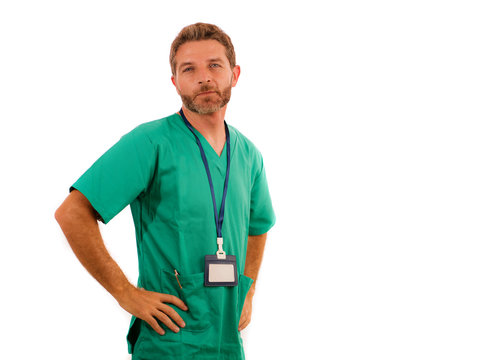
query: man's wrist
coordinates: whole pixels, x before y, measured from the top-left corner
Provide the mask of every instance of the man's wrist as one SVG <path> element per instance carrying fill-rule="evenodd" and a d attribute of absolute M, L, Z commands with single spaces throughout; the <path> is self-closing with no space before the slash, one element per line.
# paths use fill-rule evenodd
<path fill-rule="evenodd" d="M 121 303 L 125 301 L 126 297 L 129 297 L 130 293 L 131 292 L 136 289 L 136 287 L 130 283 L 128 282 L 116 288 L 116 289 L 111 292 L 112 296 L 119 302 L 117 303 Z"/>

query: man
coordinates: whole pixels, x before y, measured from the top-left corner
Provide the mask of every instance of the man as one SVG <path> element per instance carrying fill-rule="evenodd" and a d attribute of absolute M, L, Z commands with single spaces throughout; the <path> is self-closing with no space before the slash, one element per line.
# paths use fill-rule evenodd
<path fill-rule="evenodd" d="M 275 221 L 261 155 L 250 141 L 234 128 L 226 125 L 224 119 L 232 88 L 237 84 L 240 73 L 231 39 L 215 25 L 198 23 L 184 28 L 173 42 L 170 55 L 173 83 L 184 104 L 179 112 L 165 118 L 140 125 L 125 136 L 102 156 L 70 189 L 70 194 L 56 212 L 56 218 L 80 262 L 113 296 L 124 309 L 133 315 L 128 336 L 128 348 L 134 359 L 244 359 L 244 354 L 239 331 L 247 326 L 251 317 L 252 301 L 267 234 Z M 136 231 L 139 266 L 138 287 L 132 285 L 106 250 L 99 231 L 97 220 L 107 223 L 129 203 Z"/>

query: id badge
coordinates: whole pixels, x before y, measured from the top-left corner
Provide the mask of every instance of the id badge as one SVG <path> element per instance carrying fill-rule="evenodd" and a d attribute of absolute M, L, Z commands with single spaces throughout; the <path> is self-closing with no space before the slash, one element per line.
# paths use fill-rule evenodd
<path fill-rule="evenodd" d="M 219 259 L 217 255 L 205 255 L 205 280 L 204 282 L 205 286 L 237 286 L 238 284 L 237 268 L 236 261 L 236 257 L 232 255 L 226 255 L 225 259 Z"/>

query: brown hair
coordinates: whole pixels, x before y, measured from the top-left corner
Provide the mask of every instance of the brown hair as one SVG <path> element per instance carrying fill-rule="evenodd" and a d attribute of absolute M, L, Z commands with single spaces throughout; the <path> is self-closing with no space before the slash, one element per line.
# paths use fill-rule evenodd
<path fill-rule="evenodd" d="M 175 56 L 177 51 L 180 46 L 187 42 L 205 40 L 215 40 L 222 44 L 225 48 L 227 57 L 232 68 L 236 66 L 235 51 L 233 45 L 229 36 L 218 27 L 214 25 L 205 23 L 196 23 L 183 28 L 172 43 L 169 57 L 172 73 L 175 76 L 176 68 Z"/>

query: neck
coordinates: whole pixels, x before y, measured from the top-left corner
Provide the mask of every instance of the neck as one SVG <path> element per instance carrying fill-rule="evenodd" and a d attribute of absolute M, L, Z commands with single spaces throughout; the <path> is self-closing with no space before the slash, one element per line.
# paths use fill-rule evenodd
<path fill-rule="evenodd" d="M 226 106 L 216 112 L 209 114 L 200 114 L 190 111 L 184 106 L 182 106 L 183 111 L 187 119 L 194 128 L 201 133 L 203 137 L 207 140 L 217 153 L 220 155 L 223 149 L 225 142 L 225 130 L 224 121 L 226 109 Z"/>

